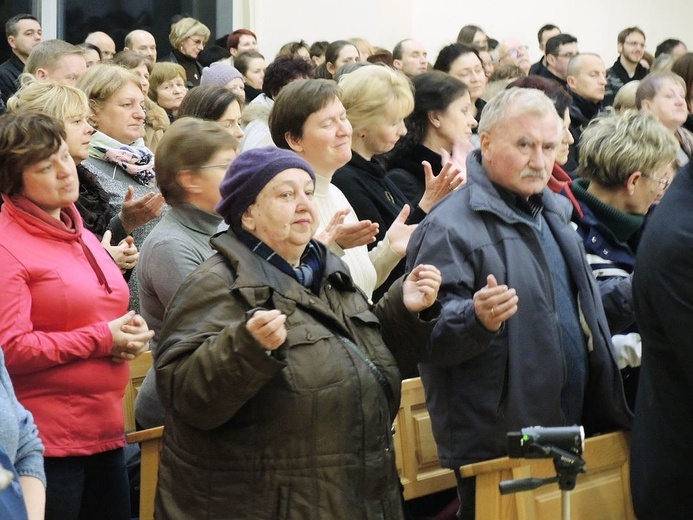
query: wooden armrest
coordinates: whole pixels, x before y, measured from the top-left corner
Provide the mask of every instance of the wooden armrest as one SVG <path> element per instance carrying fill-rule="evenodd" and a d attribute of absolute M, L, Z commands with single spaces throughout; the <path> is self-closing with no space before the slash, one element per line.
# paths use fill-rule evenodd
<path fill-rule="evenodd" d="M 144 430 L 132 432 L 126 434 L 126 440 L 128 444 L 140 443 L 151 440 L 158 439 L 163 437 L 163 425 L 158 427 L 152 428 Z"/>

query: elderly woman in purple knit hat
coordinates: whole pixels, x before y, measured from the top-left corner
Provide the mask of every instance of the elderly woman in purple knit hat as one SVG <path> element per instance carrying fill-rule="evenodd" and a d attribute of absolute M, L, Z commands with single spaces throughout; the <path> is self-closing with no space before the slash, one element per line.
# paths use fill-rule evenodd
<path fill-rule="evenodd" d="M 195 518 L 203 511 L 209 518 L 374 518 L 403 519 L 391 426 L 399 405 L 401 381 L 395 358 L 388 347 L 419 349 L 440 311 L 436 299 L 441 277 L 435 266 L 420 265 L 393 285 L 376 307 L 371 307 L 340 259 L 312 238 L 319 223 L 313 197 L 315 176 L 309 164 L 294 152 L 272 147 L 245 151 L 230 165 L 220 188 L 222 199 L 215 209 L 231 227 L 210 241 L 217 252 L 188 277 L 168 307 L 156 355 L 157 386 L 167 412 L 156 503 L 156 518 Z"/>
<path fill-rule="evenodd" d="M 212 63 L 209 67 L 204 67 L 200 82 L 200 86 L 209 85 L 216 85 L 225 87 L 232 91 L 241 100 L 241 104 L 245 104 L 245 91 L 243 77 L 240 72 L 227 61 L 223 60 Z"/>

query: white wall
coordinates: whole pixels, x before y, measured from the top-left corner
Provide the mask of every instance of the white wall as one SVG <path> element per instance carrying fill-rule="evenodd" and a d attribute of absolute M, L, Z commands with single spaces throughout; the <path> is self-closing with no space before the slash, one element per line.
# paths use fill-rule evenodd
<path fill-rule="evenodd" d="M 693 36 L 690 22 L 693 18 L 693 0 L 667 0 L 661 3 L 650 0 L 581 0 L 568 2 L 557 0 L 499 0 L 495 2 L 471 2 L 463 0 L 234 0 L 234 29 L 245 27 L 254 31 L 258 36 L 261 51 L 270 62 L 281 46 L 288 41 L 302 39 L 308 41 L 346 39 L 357 36 L 366 38 L 373 44 L 391 49 L 397 41 L 409 37 L 422 41 L 429 51 L 429 59 L 433 63 L 440 47 L 455 41 L 459 28 L 469 23 L 481 26 L 490 36 L 500 40 L 513 36 L 528 44 L 533 62 L 540 58 L 536 37 L 537 29 L 546 23 L 552 23 L 578 38 L 580 50 L 597 52 L 603 56 L 608 67 L 616 58 L 616 35 L 626 26 L 639 25 L 647 35 L 648 50 L 653 53 L 657 44 L 669 37 L 681 39 L 693 49 Z"/>

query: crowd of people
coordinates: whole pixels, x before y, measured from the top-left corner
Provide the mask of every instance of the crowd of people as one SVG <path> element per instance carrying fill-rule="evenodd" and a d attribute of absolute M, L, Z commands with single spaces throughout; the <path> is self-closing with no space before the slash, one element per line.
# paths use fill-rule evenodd
<path fill-rule="evenodd" d="M 165 426 L 156 502 L 156 518 L 365 518 L 411 519 L 397 476 L 392 431 L 403 378 L 421 375 L 441 465 L 457 472 L 458 518 L 473 519 L 478 508 L 475 479 L 460 477 L 459 466 L 507 455 L 506 434 L 529 426 L 583 426 L 588 435 L 633 429 L 632 497 L 638 519 L 686 518 L 693 503 L 683 484 L 687 433 L 693 433 L 690 339 L 690 192 L 693 182 L 693 55 L 679 39 L 667 39 L 648 56 L 644 30 L 630 26 L 617 35 L 618 60 L 608 69 L 599 54 L 580 51 L 579 39 L 548 23 L 536 35 L 544 56 L 532 65 L 526 42 L 493 39 L 476 25 L 468 25 L 430 61 L 425 43 L 406 37 L 389 50 L 359 38 L 314 42 L 288 41 L 272 59 L 261 54 L 256 34 L 245 28 L 217 37 L 200 21 L 184 15 L 171 20 L 169 56 L 157 56 L 156 38 L 142 27 L 130 31 L 121 45 L 104 32 L 91 32 L 82 44 L 42 39 L 40 20 L 22 13 L 5 24 L 12 57 L 0 66 L 0 135 L 0 256 L 4 293 L 0 309 L 0 462 L 14 482 L 0 492 L 0 511 L 28 520 L 128 519 L 132 517 L 122 401 L 131 361 L 149 349 L 155 358 L 135 402 L 137 428 Z"/>

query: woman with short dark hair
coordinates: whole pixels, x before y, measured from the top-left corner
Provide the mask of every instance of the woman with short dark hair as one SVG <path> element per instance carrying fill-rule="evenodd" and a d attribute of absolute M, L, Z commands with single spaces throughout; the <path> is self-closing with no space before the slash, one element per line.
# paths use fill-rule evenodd
<path fill-rule="evenodd" d="M 7 114 L 0 118 L 0 190 L 4 202 L 0 216 L 0 261 L 3 267 L 0 278 L 4 293 L 0 303 L 0 342 L 18 399 L 33 415 L 45 446 L 46 498 L 47 518 L 73 519 L 88 518 L 98 511 L 98 518 L 120 520 L 130 519 L 129 491 L 123 448 L 125 442 L 122 397 L 129 378 L 128 360 L 134 359 L 149 348 L 148 342 L 153 335 L 143 318 L 128 310 L 129 290 L 120 270 L 92 233 L 85 229 L 74 203 L 79 195 L 78 176 L 60 122 L 46 115 L 34 113 Z"/>
<path fill-rule="evenodd" d="M 247 104 L 251 102 L 262 93 L 266 67 L 265 57 L 256 50 L 249 50 L 238 54 L 234 58 L 234 67 L 242 74 L 245 85 L 245 96 Z"/>
<path fill-rule="evenodd" d="M 474 107 L 473 114 L 476 120 L 480 120 L 482 110 L 486 103 L 481 97 L 487 85 L 487 80 L 482 61 L 476 48 L 459 43 L 444 46 L 440 51 L 433 67 L 435 70 L 439 70 L 457 78 L 468 86 L 472 103 Z"/>
<path fill-rule="evenodd" d="M 234 139 L 239 141 L 243 138 L 244 133 L 239 124 L 241 116 L 241 101 L 231 90 L 222 86 L 211 85 L 198 87 L 190 92 L 183 101 L 179 109 L 179 118 L 191 117 L 209 121 L 213 121 L 223 126 Z"/>
<path fill-rule="evenodd" d="M 330 43 L 325 52 L 325 60 L 315 71 L 315 78 L 334 79 L 339 68 L 348 63 L 362 61 L 357 46 L 346 40 L 338 40 Z"/>
<path fill-rule="evenodd" d="M 316 173 L 315 200 L 319 217 L 318 237 L 348 265 L 355 284 L 371 299 L 374 290 L 386 280 L 393 269 L 404 256 L 409 237 L 414 229 L 399 219 L 385 234 L 385 238 L 369 251 L 366 245 L 374 242 L 378 227 L 375 223 L 365 220 L 360 221 L 346 197 L 331 181 L 335 171 L 350 161 L 352 128 L 340 99 L 341 93 L 336 81 L 324 79 L 298 80 L 287 85 L 277 98 L 269 120 L 269 125 L 273 141 L 278 147 L 294 151 L 309 163 Z"/>
<path fill-rule="evenodd" d="M 223 220 L 214 210 L 220 198 L 219 185 L 228 167 L 235 158 L 239 142 L 216 123 L 190 117 L 183 117 L 172 124 L 161 142 L 161 152 L 157 158 L 157 184 L 170 209 L 150 233 L 141 248 L 141 260 L 137 272 L 142 313 L 155 334 L 152 351 L 156 352 L 156 344 L 166 308 L 187 275 L 213 253 L 209 240 L 217 231 Z M 163 425 L 164 411 L 156 393 L 154 371 L 149 370 L 135 401 L 135 416 L 139 427 L 148 428 Z M 206 88 L 225 89 L 221 87 L 197 87 L 191 94 Z"/>

